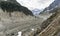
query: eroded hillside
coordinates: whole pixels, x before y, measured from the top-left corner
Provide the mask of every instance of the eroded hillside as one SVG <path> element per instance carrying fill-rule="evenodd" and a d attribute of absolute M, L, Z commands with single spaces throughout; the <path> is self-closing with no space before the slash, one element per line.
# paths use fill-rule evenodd
<path fill-rule="evenodd" d="M 39 15 L 39 16 L 35 17 L 30 15 L 33 15 L 32 12 L 26 8 L 22 6 L 22 8 L 20 7 L 20 5 L 12 6 L 15 5 L 15 4 L 12 3 L 12 4 L 11 3 L 7 4 L 8 2 L 5 1 L 4 4 L 1 4 L 2 2 L 0 2 L 0 36 L 16 36 L 19 35 L 18 32 L 22 32 L 20 33 L 21 36 L 52 36 L 53 35 L 53 36 L 57 36 L 55 35 L 56 34 L 54 30 L 58 30 L 59 29 L 59 27 L 56 29 L 54 27 L 59 25 L 60 26 L 59 23 L 60 20 L 59 19 L 60 18 L 60 8 L 57 9 L 54 11 L 54 13 L 44 13 Z M 51 29 L 51 32 L 54 32 L 54 33 L 50 34 L 50 29 Z M 9 16 L 9 12 L 11 12 L 11 16 Z M 2 5 L 5 5 L 5 6 L 2 7 Z M 11 8 L 7 8 L 11 6 Z M 14 8 L 12 9 L 12 7 L 14 7 Z M 28 15 L 26 15 L 27 13 Z M 10 5 L 10 6 L 7 6 Z M 6 7 L 4 8 L 4 7 Z M 15 7 L 17 7 L 15 8 Z M 16 10 L 16 9 L 18 9 Z M 20 10 L 20 9 L 22 9 Z M 19 10 L 17 11 L 17 10 Z M 6 2 L 6 3 L 5 3 Z M 5 4 L 6 4 L 6 5 Z M 18 7 L 19 7 L 19 8 Z M 8 10 L 7 10 L 8 9 Z M 11 9 L 12 9 L 12 10 Z M 10 11 L 11 10 L 11 11 Z M 53 12 L 53 11 L 52 11 Z M 52 27 L 51 26 L 52 26 Z"/>
<path fill-rule="evenodd" d="M 60 10 L 57 10 L 56 14 L 52 22 L 48 23 L 50 24 L 37 36 L 60 36 Z"/>

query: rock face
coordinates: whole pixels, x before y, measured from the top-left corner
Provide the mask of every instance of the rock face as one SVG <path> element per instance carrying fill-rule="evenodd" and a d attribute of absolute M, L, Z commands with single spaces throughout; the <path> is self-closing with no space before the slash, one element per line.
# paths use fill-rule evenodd
<path fill-rule="evenodd" d="M 60 28 L 60 22 L 59 24 L 60 20 L 59 21 L 60 17 L 59 17 L 53 21 L 48 27 L 41 32 L 39 36 L 60 36 L 60 32 L 59 34 L 60 30 L 59 32 Z"/>
<path fill-rule="evenodd" d="M 53 18 L 55 18 L 43 31 L 37 36 L 60 36 L 60 12 L 58 11 L 56 15 L 57 16 Z"/>
<path fill-rule="evenodd" d="M 51 11 L 57 8 L 58 7 L 59 9 L 60 5 L 60 0 L 55 0 L 55 1 L 51 3 L 48 7 L 43 10 L 43 12 L 49 12 L 50 14 L 50 11 Z M 54 12 L 51 12 L 51 14 L 52 13 Z"/>
<path fill-rule="evenodd" d="M 48 10 L 54 9 L 55 8 L 59 6 L 60 4 L 60 0 L 56 0 L 51 4 L 50 5 L 48 8 Z"/>

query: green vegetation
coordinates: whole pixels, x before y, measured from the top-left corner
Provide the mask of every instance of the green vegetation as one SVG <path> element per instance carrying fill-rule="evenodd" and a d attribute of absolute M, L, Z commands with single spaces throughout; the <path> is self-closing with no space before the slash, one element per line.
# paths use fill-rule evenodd
<path fill-rule="evenodd" d="M 17 11 L 21 12 L 22 11 L 25 15 L 29 15 L 33 16 L 32 12 L 27 8 L 23 6 L 19 5 L 15 3 L 5 1 L 1 1 L 3 2 L 0 2 L 0 8 L 5 12 L 6 10 L 9 14 L 10 16 L 13 11 Z"/>

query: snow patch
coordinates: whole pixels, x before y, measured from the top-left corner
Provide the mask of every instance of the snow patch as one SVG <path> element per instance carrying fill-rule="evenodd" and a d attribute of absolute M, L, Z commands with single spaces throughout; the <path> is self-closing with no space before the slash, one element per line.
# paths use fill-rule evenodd
<path fill-rule="evenodd" d="M 19 31 L 17 36 L 22 36 L 22 32 L 20 31 Z"/>

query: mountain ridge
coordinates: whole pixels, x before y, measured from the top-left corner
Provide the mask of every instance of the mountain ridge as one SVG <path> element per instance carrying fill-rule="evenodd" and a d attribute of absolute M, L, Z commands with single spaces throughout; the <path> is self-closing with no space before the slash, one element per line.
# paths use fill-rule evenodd
<path fill-rule="evenodd" d="M 33 16 L 33 14 L 28 8 L 21 5 L 17 2 L 16 3 L 7 1 L 1 1 L 0 4 L 0 8 L 5 12 L 6 11 L 11 15 L 12 12 L 15 11 L 23 12 L 25 15 L 29 15 Z"/>
<path fill-rule="evenodd" d="M 55 1 L 51 3 L 48 7 L 43 10 L 43 12 L 49 12 L 53 10 L 54 9 L 58 8 L 60 5 L 60 0 L 55 0 Z"/>

